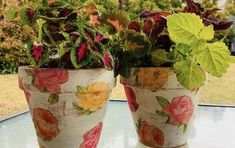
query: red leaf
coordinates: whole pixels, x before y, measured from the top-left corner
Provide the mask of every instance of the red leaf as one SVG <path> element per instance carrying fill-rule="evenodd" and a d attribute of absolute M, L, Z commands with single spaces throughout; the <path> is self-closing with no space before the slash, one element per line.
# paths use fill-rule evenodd
<path fill-rule="evenodd" d="M 28 8 L 26 12 L 28 16 L 30 22 L 32 23 L 35 16 L 36 12 L 34 9 L 30 8 Z"/>
<path fill-rule="evenodd" d="M 88 52 L 87 44 L 88 43 L 85 42 L 81 43 L 82 44 L 78 47 L 77 52 L 76 56 L 77 54 L 77 61 L 80 63 L 85 57 L 87 52 Z"/>
<path fill-rule="evenodd" d="M 103 58 L 105 66 L 112 69 L 113 65 L 112 67 L 112 60 L 109 53 L 105 53 Z"/>
<path fill-rule="evenodd" d="M 39 45 L 41 44 L 37 45 L 33 45 L 31 49 L 30 49 L 33 56 L 36 62 L 37 62 L 41 59 L 44 52 L 44 48 L 43 45 Z"/>
<path fill-rule="evenodd" d="M 153 22 L 150 20 L 145 20 L 144 26 L 144 30 L 143 30 L 146 35 L 149 36 L 152 30 L 153 26 Z"/>
<path fill-rule="evenodd" d="M 129 24 L 128 29 L 135 30 L 136 32 L 140 32 L 141 31 L 141 27 L 139 23 L 137 21 L 133 21 Z"/>
<path fill-rule="evenodd" d="M 102 42 L 104 38 L 104 36 L 102 34 L 98 33 L 97 32 L 95 39 L 97 42 Z"/>

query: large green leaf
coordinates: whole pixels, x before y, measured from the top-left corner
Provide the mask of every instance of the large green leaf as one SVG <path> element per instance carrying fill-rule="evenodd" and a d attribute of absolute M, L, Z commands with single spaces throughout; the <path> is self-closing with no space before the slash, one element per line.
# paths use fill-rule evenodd
<path fill-rule="evenodd" d="M 171 61 L 168 57 L 168 52 L 166 52 L 166 51 L 162 49 L 160 49 L 153 51 L 151 54 L 151 58 L 152 62 L 154 65 L 155 66 L 162 66 L 160 65 L 164 64 L 168 62 L 172 62 Z"/>
<path fill-rule="evenodd" d="M 191 46 L 192 50 L 192 54 L 194 54 L 194 55 L 199 53 L 205 50 L 206 49 L 208 44 L 205 40 L 201 39 L 200 40 L 193 42 Z"/>
<path fill-rule="evenodd" d="M 167 18 L 167 25 L 170 37 L 175 43 L 181 43 L 185 44 L 190 45 L 196 40 L 197 40 L 199 34 L 204 27 L 202 21 L 199 16 L 196 15 L 191 13 L 176 13 L 178 14 L 169 15 Z"/>
<path fill-rule="evenodd" d="M 125 38 L 124 51 L 125 51 L 132 54 L 134 57 L 139 58 L 143 57 L 145 55 L 150 51 L 150 43 L 148 39 L 145 34 L 142 34 L 132 30 L 126 30 L 125 33 Z"/>
<path fill-rule="evenodd" d="M 215 43 L 208 44 L 207 47 L 198 54 L 196 54 L 196 58 L 197 60 L 207 72 L 213 75 L 218 77 L 223 76 L 221 75 L 227 71 L 225 70 L 229 67 L 230 59 L 230 54 L 227 46 L 222 42 L 213 42 Z"/>
<path fill-rule="evenodd" d="M 182 60 L 184 61 L 180 61 L 174 64 L 174 68 L 176 75 L 177 73 L 177 78 L 180 84 L 188 89 L 193 90 L 198 88 L 203 85 L 206 78 L 205 73 L 197 64 L 191 61 Z"/>
<path fill-rule="evenodd" d="M 214 37 L 215 32 L 213 26 L 214 25 L 208 25 L 210 26 L 205 26 L 202 30 L 199 35 L 199 38 L 202 39 L 209 41 L 213 39 Z"/>

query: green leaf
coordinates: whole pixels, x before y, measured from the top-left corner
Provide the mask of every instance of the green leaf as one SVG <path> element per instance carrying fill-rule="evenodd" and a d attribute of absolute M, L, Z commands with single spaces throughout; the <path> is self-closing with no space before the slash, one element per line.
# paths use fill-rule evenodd
<path fill-rule="evenodd" d="M 193 55 L 198 54 L 201 52 L 205 50 L 203 49 L 206 49 L 208 44 L 207 43 L 205 40 L 199 39 L 201 40 L 195 41 L 196 42 L 192 43 L 191 49 L 192 47 L 192 54 L 195 54 Z"/>
<path fill-rule="evenodd" d="M 142 34 L 132 30 L 126 30 L 124 39 L 125 37 L 124 51 L 126 51 L 132 55 L 137 58 L 140 58 L 147 54 L 150 50 L 150 43 L 148 39 L 145 34 Z"/>
<path fill-rule="evenodd" d="M 163 108 L 167 105 L 171 103 L 166 99 L 165 98 L 160 96 L 156 96 L 156 98 L 161 107 Z"/>
<path fill-rule="evenodd" d="M 74 103 L 73 104 L 73 108 L 76 109 L 79 113 L 80 114 L 85 115 L 89 115 L 93 113 L 93 112 L 87 109 L 88 110 L 86 110 L 79 106 Z"/>
<path fill-rule="evenodd" d="M 57 103 L 58 101 L 59 103 L 59 95 L 57 94 L 52 93 L 52 95 L 51 93 L 48 99 L 48 102 L 52 105 Z"/>
<path fill-rule="evenodd" d="M 58 45 L 58 51 L 59 57 L 63 57 L 64 55 L 67 51 L 67 50 L 66 46 L 67 42 L 63 42 L 59 44 Z"/>
<path fill-rule="evenodd" d="M 19 12 L 20 11 L 15 8 L 11 7 L 8 11 L 6 16 L 7 20 L 11 21 L 16 18 L 16 16 Z"/>
<path fill-rule="evenodd" d="M 87 92 L 87 88 L 83 86 L 77 86 L 77 92 L 79 93 L 83 93 Z"/>
<path fill-rule="evenodd" d="M 194 14 L 190 13 L 176 13 L 178 14 L 169 15 L 167 18 L 167 25 L 169 34 L 171 39 L 176 43 L 181 43 L 185 44 L 190 45 L 196 40 L 199 34 L 203 28 L 204 26 L 200 17 Z"/>
<path fill-rule="evenodd" d="M 186 88 L 192 90 L 194 90 L 200 87 L 204 84 L 206 78 L 205 73 L 197 64 L 191 61 L 190 61 L 182 60 L 184 61 L 180 61 L 174 64 L 174 68 L 176 75 L 177 73 L 177 78 L 180 84 Z"/>
<path fill-rule="evenodd" d="M 165 63 L 170 62 L 172 61 L 168 58 L 167 54 L 168 56 L 168 52 L 164 51 L 166 50 L 160 49 L 158 49 L 154 51 L 151 53 L 151 58 L 152 62 L 154 65 L 155 66 L 160 66 Z"/>
<path fill-rule="evenodd" d="M 214 25 L 208 25 L 210 26 L 205 26 L 199 34 L 199 38 L 202 39 L 209 41 L 213 39 L 214 37 L 215 32 L 213 26 Z"/>
<path fill-rule="evenodd" d="M 180 44 L 182 43 L 178 44 L 177 44 L 175 48 L 176 48 L 179 53 L 184 56 L 188 56 L 190 53 L 192 49 L 191 48 L 191 47 L 185 44 Z"/>
<path fill-rule="evenodd" d="M 208 44 L 206 48 L 201 52 L 198 54 L 196 54 L 196 58 L 198 62 L 206 71 L 214 76 L 220 77 L 224 73 L 225 73 L 227 68 L 229 67 L 230 59 L 230 54 L 227 46 L 222 42 L 213 42 L 215 43 Z"/>
<path fill-rule="evenodd" d="M 161 116 L 164 117 L 168 117 L 170 116 L 163 111 L 158 111 L 157 109 L 156 113 Z"/>

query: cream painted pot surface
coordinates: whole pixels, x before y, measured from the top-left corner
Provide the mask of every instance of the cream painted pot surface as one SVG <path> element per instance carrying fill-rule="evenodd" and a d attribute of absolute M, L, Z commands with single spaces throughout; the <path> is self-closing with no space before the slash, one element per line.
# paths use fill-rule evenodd
<path fill-rule="evenodd" d="M 107 101 L 115 84 L 115 80 L 113 76 L 113 72 L 102 69 L 85 69 L 77 70 L 33 68 L 25 67 L 19 67 L 19 82 L 20 88 L 24 91 L 32 117 L 38 138 L 38 141 L 40 148 L 96 148 L 100 137 L 103 124 L 103 119 L 105 114 Z"/>
<path fill-rule="evenodd" d="M 194 116 L 198 103 L 198 99 L 200 92 L 199 90 L 195 90 L 191 91 L 184 88 L 177 82 L 176 76 L 172 69 L 168 68 L 131 68 L 128 76 L 121 78 L 121 82 L 124 86 L 125 91 L 128 101 L 128 103 L 140 141 L 144 144 L 151 147 L 164 148 L 170 148 L 183 146 L 187 144 L 187 140 L 193 120 Z"/>

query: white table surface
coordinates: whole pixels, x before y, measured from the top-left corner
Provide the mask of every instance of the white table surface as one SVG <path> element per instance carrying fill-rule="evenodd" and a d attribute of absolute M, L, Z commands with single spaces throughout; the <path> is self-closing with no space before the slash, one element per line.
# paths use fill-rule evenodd
<path fill-rule="evenodd" d="M 192 148 L 235 148 L 235 108 L 215 107 L 200 106 L 198 109 L 194 124 L 189 141 L 187 147 Z M 98 148 L 145 148 L 138 140 L 132 120 L 131 115 L 126 102 L 110 101 L 104 123 L 104 127 L 102 133 L 99 143 Z M 32 121 L 29 113 L 24 114 L 8 120 L 0 122 L 0 148 L 38 148 L 36 134 L 34 130 Z"/>

